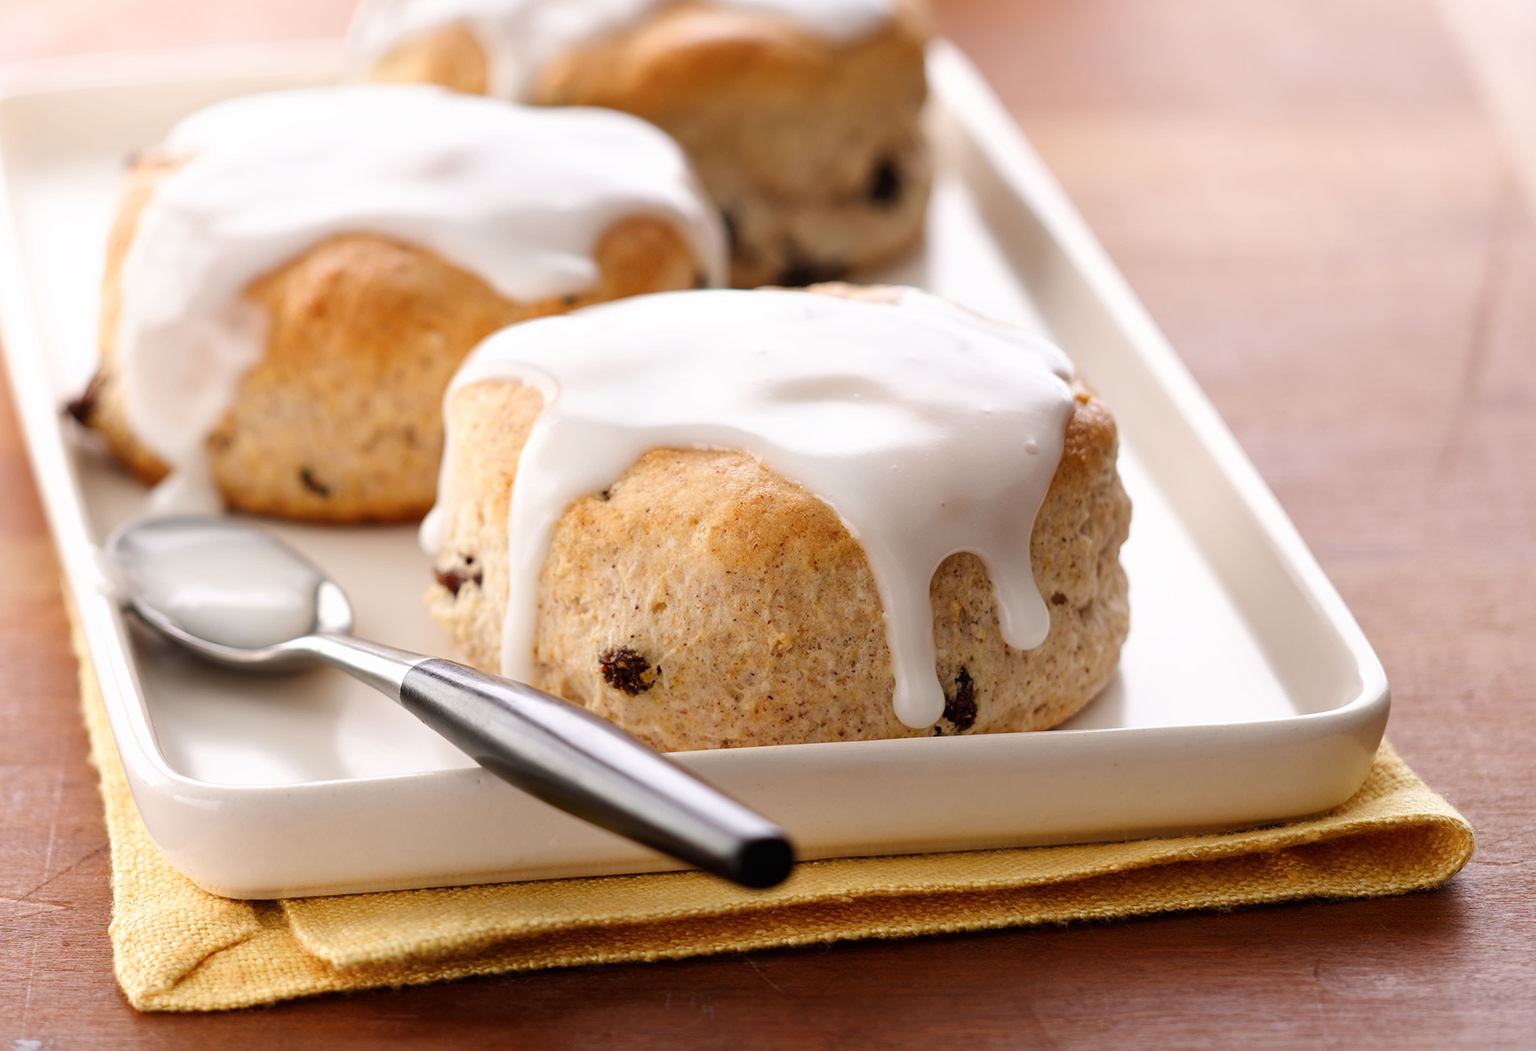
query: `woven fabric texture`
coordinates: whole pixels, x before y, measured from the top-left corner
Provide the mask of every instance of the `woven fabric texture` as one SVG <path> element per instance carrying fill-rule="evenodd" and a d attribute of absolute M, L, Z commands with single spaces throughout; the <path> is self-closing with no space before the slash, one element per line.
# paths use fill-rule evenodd
<path fill-rule="evenodd" d="M 1431 888 L 1452 877 L 1471 857 L 1474 836 L 1468 823 L 1383 744 L 1364 786 L 1341 807 L 1309 819 L 1250 831 L 1115 843 L 825 861 L 802 864 L 783 886 L 753 893 L 694 872 L 547 881 L 262 902 L 228 900 L 206 893 L 171 868 L 152 843 L 133 804 L 95 679 L 77 636 L 84 716 L 101 785 L 110 840 L 114 904 L 110 932 L 118 981 L 134 1007 L 148 1011 L 213 1011 L 336 991 L 417 984 L 485 974 L 624 961 L 645 961 L 856 939 L 887 938 L 1329 897 L 1384 896 Z"/>

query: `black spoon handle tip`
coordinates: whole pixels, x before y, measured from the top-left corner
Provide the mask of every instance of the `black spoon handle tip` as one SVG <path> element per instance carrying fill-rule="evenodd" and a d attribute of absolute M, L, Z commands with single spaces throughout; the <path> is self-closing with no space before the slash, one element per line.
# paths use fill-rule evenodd
<path fill-rule="evenodd" d="M 746 842 L 737 854 L 730 878 L 744 886 L 755 889 L 765 889 L 783 882 L 789 875 L 795 863 L 793 846 L 783 834 L 775 837 L 766 837 Z"/>
<path fill-rule="evenodd" d="M 404 676 L 399 695 L 404 706 L 494 774 L 568 813 L 750 888 L 765 888 L 782 882 L 794 865 L 794 849 L 783 830 L 591 712 L 526 685 L 435 658 L 417 664 Z"/>

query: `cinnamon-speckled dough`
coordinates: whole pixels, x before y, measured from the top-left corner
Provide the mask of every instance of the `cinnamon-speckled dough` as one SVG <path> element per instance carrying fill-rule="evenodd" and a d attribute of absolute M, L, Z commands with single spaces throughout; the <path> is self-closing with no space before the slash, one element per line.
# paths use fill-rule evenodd
<path fill-rule="evenodd" d="M 246 297 L 264 308 L 269 324 L 266 356 L 241 379 L 233 404 L 207 440 L 212 479 L 227 505 L 240 510 L 314 521 L 398 520 L 420 517 L 433 503 L 442 446 L 441 398 L 460 360 L 485 336 L 511 323 L 642 292 L 689 288 L 701 283 L 700 264 L 681 232 L 662 219 L 635 215 L 609 227 L 595 254 L 601 272 L 598 285 L 579 295 L 523 303 L 505 299 L 482 280 L 420 247 L 362 232 L 331 237 L 249 286 Z M 120 270 L 141 211 L 176 163 L 148 154 L 130 172 L 108 246 L 99 334 L 103 366 L 84 397 L 72 407 L 78 418 L 101 432 L 114 453 L 147 485 L 163 479 L 167 467 L 132 434 L 114 364 Z"/>
<path fill-rule="evenodd" d="M 538 104 L 603 106 L 635 114 L 662 128 L 680 142 L 725 218 L 733 241 L 733 283 L 744 288 L 766 283 L 802 285 L 864 270 L 899 257 L 919 242 L 931 177 L 928 152 L 918 124 L 926 92 L 923 58 L 929 27 L 917 0 L 901 0 L 891 23 L 866 38 L 847 43 L 830 42 L 780 15 L 685 1 L 665 6 L 634 27 L 572 51 L 541 72 L 527 101 Z M 474 93 L 486 90 L 488 58 L 469 28 L 456 23 L 405 43 L 378 61 L 371 74 L 377 80 L 432 82 Z"/>
<path fill-rule="evenodd" d="M 559 522 L 539 580 L 534 684 L 586 706 L 656 747 L 666 750 L 1042 729 L 1076 713 L 1112 676 L 1128 626 L 1127 581 L 1117 557 L 1128 530 L 1131 509 L 1116 472 L 1116 425 L 1104 405 L 1081 388 L 1066 428 L 1064 452 L 1034 526 L 1030 547 L 1035 576 L 1052 618 L 1048 639 L 1033 651 L 1012 650 L 1001 638 L 991 584 L 978 557 L 962 553 L 945 560 L 931 580 L 938 669 L 949 702 L 945 718 L 932 730 L 909 729 L 894 718 L 887 634 L 874 581 L 860 546 L 824 502 L 741 452 L 659 449 L 646 454 L 606 491 L 575 500 Z M 498 672 L 507 590 L 507 510 L 518 457 L 543 400 L 537 390 L 514 381 L 484 381 L 459 389 L 449 408 L 454 430 L 452 502 L 445 506 L 445 541 L 427 602 L 472 664 Z"/>

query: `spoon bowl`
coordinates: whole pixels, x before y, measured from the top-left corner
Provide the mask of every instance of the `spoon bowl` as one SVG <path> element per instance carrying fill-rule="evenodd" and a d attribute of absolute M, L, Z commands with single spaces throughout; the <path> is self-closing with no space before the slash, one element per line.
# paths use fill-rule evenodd
<path fill-rule="evenodd" d="M 317 662 L 318 656 L 298 641 L 317 633 L 348 635 L 353 627 L 353 609 L 344 591 L 306 558 L 270 534 L 229 519 L 195 516 L 170 516 L 139 520 L 111 534 L 104 547 L 121 575 L 128 604 L 135 614 L 159 633 L 215 663 L 246 670 L 287 669 Z"/>

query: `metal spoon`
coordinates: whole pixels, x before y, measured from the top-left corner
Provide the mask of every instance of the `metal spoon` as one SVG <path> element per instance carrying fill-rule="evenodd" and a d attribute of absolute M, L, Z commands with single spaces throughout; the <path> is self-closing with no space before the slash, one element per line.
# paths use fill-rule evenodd
<path fill-rule="evenodd" d="M 243 669 L 292 667 L 317 660 L 338 668 L 387 694 L 491 772 L 563 811 L 748 887 L 767 887 L 784 880 L 793 864 L 793 849 L 784 831 L 583 708 L 519 683 L 450 662 L 351 637 L 352 610 L 342 589 L 290 547 L 262 530 L 229 519 L 176 515 L 135 521 L 117 529 L 104 548 L 122 572 L 130 610 L 155 630 L 210 661 Z"/>

